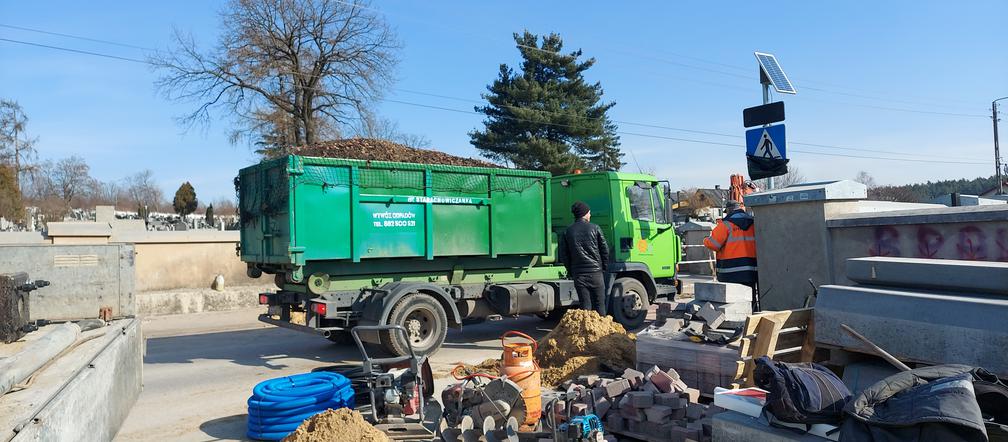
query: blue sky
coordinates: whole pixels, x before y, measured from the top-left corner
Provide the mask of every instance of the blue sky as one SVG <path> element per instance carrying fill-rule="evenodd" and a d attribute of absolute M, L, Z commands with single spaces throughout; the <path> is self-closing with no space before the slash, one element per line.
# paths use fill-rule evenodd
<path fill-rule="evenodd" d="M 580 48 L 598 60 L 587 76 L 602 83 L 607 101 L 616 101 L 610 117 L 619 122 L 627 170 L 652 170 L 676 187 L 727 185 L 729 174 L 745 170 L 741 108 L 761 104 L 754 50 L 775 53 L 800 93 L 786 97 L 788 141 L 868 150 L 849 150 L 790 144 L 792 163 L 810 180 L 850 178 L 865 169 L 881 183 L 896 184 L 950 178 L 988 176 L 993 173 L 990 100 L 1008 94 L 1007 1 L 991 1 L 797 2 L 738 2 L 551 2 L 375 1 L 403 43 L 395 84 L 378 110 L 406 132 L 427 135 L 435 148 L 459 155 L 476 156 L 466 133 L 482 125 L 478 115 L 432 109 L 417 104 L 469 111 L 494 76 L 500 63 L 519 63 L 510 33 L 527 28 L 535 33 L 560 32 L 569 49 Z M 149 167 L 170 196 L 182 181 L 191 180 L 202 200 L 233 196 L 231 181 L 238 169 L 257 160 L 248 147 L 228 143 L 229 120 L 219 113 L 208 129 L 185 132 L 173 119 L 191 109 L 189 104 L 167 102 L 152 87 L 157 74 L 140 64 L 0 41 L 0 96 L 18 100 L 30 117 L 30 131 L 39 137 L 38 151 L 44 159 L 80 155 L 90 163 L 94 177 L 112 181 Z M 96 2 L 6 2 L 0 5 L 0 23 L 149 47 L 165 47 L 172 25 L 190 31 L 207 47 L 215 42 L 220 1 Z M 144 58 L 141 50 L 0 27 L 0 37 L 133 58 Z M 930 163 L 817 155 L 813 153 L 934 160 Z M 738 136 L 723 136 L 625 124 L 637 123 Z M 730 145 L 696 143 L 658 137 L 708 141 Z"/>

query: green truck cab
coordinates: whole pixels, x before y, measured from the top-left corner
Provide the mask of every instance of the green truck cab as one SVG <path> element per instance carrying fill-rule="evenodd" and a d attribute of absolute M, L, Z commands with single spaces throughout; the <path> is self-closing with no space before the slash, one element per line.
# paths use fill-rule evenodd
<path fill-rule="evenodd" d="M 239 196 L 240 234 L 239 254 L 252 278 L 271 273 L 279 290 L 260 294 L 260 303 L 270 306 L 260 321 L 324 336 L 335 341 L 343 340 L 354 325 L 397 324 L 407 328 L 413 348 L 427 355 L 441 347 L 449 327 L 506 316 L 529 315 L 551 316 L 581 304 L 564 267 L 555 261 L 558 236 L 573 222 L 569 206 L 580 199 L 592 207 L 592 222 L 600 226 L 610 244 L 612 316 L 631 329 L 640 326 L 653 299 L 676 293 L 676 264 L 681 260 L 681 245 L 668 217 L 667 186 L 650 175 L 609 172 L 584 173 L 552 177 L 546 172 L 520 170 L 290 156 L 243 168 L 234 182 Z M 382 345 L 394 354 L 405 354 L 407 343 L 398 336 L 375 334 L 362 336 L 366 341 Z"/>

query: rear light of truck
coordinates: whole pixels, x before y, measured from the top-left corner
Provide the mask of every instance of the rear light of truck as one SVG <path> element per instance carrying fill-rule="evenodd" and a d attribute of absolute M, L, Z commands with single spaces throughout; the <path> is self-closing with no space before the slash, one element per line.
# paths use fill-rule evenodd
<path fill-rule="evenodd" d="M 270 301 L 270 297 L 269 294 L 262 293 L 264 294 L 259 294 L 259 304 L 262 305 L 268 305 Z"/>
<path fill-rule="evenodd" d="M 315 313 L 320 316 L 325 316 L 327 312 L 327 305 L 324 303 L 320 303 L 314 302 L 316 303 L 312 303 L 311 310 Z"/>

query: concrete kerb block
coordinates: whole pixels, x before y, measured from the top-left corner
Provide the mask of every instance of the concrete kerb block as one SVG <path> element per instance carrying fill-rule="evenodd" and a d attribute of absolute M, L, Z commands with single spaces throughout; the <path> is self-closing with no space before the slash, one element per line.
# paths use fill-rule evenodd
<path fill-rule="evenodd" d="M 612 382 L 605 386 L 606 396 L 611 399 L 615 399 L 627 392 L 631 390 L 631 386 L 630 382 L 626 379 L 619 379 Z"/>
<path fill-rule="evenodd" d="M 610 400 L 604 397 L 596 397 L 594 407 L 596 415 L 601 418 L 605 418 L 608 412 L 612 408 L 612 404 Z"/>
<path fill-rule="evenodd" d="M 644 377 L 644 373 L 630 368 L 626 368 L 622 376 L 625 379 L 629 381 L 631 388 L 638 388 L 643 383 Z"/>
<path fill-rule="evenodd" d="M 705 321 L 707 325 L 710 329 L 717 329 L 725 319 L 725 313 L 715 308 L 713 304 L 708 301 L 701 306 L 701 310 L 699 311 L 698 316 Z"/>
<path fill-rule="evenodd" d="M 668 393 L 673 391 L 673 383 L 676 381 L 667 373 L 659 370 L 651 376 L 649 383 L 654 385 L 660 393 Z"/>
<path fill-rule="evenodd" d="M 698 301 L 705 301 L 723 303 L 752 302 L 752 290 L 750 287 L 740 284 L 717 282 L 697 282 L 694 286 L 695 288 L 694 299 Z"/>
<path fill-rule="evenodd" d="M 640 391 L 632 391 L 627 393 L 625 397 L 630 405 L 635 408 L 647 408 L 654 405 L 654 394 L 650 392 Z"/>
<path fill-rule="evenodd" d="M 686 409 L 686 418 L 691 421 L 698 420 L 702 418 L 706 407 L 703 405 L 695 403 L 689 403 Z"/>
<path fill-rule="evenodd" d="M 668 420 L 672 413 L 672 408 L 667 406 L 659 405 L 654 405 L 644 410 L 646 417 L 648 421 L 658 423 L 662 423 Z"/>

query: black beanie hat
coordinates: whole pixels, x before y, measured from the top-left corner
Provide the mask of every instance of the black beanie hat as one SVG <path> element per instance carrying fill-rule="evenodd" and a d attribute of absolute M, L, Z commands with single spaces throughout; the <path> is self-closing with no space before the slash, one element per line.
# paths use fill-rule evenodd
<path fill-rule="evenodd" d="M 576 201 L 571 207 L 571 211 L 576 219 L 582 218 L 584 216 L 590 211 L 590 207 L 585 203 L 581 201 Z"/>

